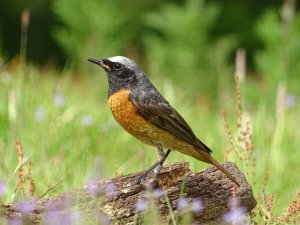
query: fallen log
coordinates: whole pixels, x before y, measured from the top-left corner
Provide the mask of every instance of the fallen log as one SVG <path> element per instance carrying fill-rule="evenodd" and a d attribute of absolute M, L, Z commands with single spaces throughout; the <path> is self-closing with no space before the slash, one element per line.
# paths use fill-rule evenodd
<path fill-rule="evenodd" d="M 181 162 L 164 167 L 158 176 L 156 180 L 150 179 L 143 180 L 141 184 L 135 184 L 136 179 L 143 173 L 141 172 L 104 180 L 92 182 L 80 190 L 48 198 L 34 199 L 25 202 L 14 204 L 2 205 L 0 214 L 8 220 L 19 220 L 26 221 L 26 224 L 48 224 L 46 221 L 53 221 L 49 224 L 59 224 L 54 220 L 58 217 L 60 220 L 67 219 L 72 215 L 73 220 L 83 220 L 85 224 L 140 224 L 143 220 L 145 214 L 150 203 L 155 206 L 153 211 L 157 212 L 156 217 L 160 223 L 167 224 L 174 224 L 174 220 L 178 221 L 183 217 L 189 213 L 190 217 L 190 221 L 197 221 L 203 224 L 219 224 L 225 214 L 229 212 L 230 208 L 228 202 L 234 198 L 239 205 L 235 207 L 242 207 L 249 213 L 256 205 L 256 201 L 253 195 L 251 187 L 248 183 L 243 173 L 239 170 L 235 164 L 228 162 L 221 164 L 239 181 L 240 187 L 238 187 L 221 172 L 213 166 L 198 173 L 193 173 L 189 168 L 189 163 L 185 162 Z M 187 207 L 191 210 L 188 213 Z"/>

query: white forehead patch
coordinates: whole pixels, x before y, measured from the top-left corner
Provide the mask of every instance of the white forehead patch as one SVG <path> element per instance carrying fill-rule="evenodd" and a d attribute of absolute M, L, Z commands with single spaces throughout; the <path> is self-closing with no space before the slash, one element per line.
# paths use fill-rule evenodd
<path fill-rule="evenodd" d="M 126 67 L 134 69 L 132 68 L 135 68 L 137 66 L 133 61 L 123 56 L 113 56 L 115 57 L 111 57 L 107 59 L 113 62 L 118 62 L 125 65 Z"/>
<path fill-rule="evenodd" d="M 121 56 L 115 56 L 107 59 L 111 60 L 110 61 L 114 62 L 118 62 L 123 63 L 128 60 L 130 60 L 128 58 Z"/>

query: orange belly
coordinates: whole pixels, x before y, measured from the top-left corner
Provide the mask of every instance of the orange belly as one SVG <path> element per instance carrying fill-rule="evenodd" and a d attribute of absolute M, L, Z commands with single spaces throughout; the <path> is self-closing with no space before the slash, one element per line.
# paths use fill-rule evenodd
<path fill-rule="evenodd" d="M 185 154 L 195 157 L 195 155 L 199 150 L 192 145 L 186 142 L 179 139 L 167 131 L 165 131 L 162 129 L 144 119 L 137 111 L 134 106 L 129 100 L 128 96 L 129 92 L 128 90 L 121 90 L 109 97 L 109 106 L 114 117 L 117 122 L 129 133 L 141 141 L 149 145 L 156 146 L 161 145 L 161 147 L 179 151 Z"/>
<path fill-rule="evenodd" d="M 146 121 L 137 111 L 133 105 L 129 100 L 128 96 L 129 92 L 128 90 L 122 90 L 112 95 L 109 99 L 109 106 L 115 119 L 125 130 L 138 139 L 146 143 L 151 145 L 155 145 L 155 141 L 159 138 L 157 137 L 159 133 L 155 125 L 153 125 Z"/>

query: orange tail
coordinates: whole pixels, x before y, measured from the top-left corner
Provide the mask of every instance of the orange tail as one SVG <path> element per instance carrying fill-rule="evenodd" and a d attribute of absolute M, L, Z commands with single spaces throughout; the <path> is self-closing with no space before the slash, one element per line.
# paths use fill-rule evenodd
<path fill-rule="evenodd" d="M 240 185 L 234 177 L 222 166 L 209 154 L 205 152 L 202 151 L 200 154 L 202 159 L 201 160 L 204 158 L 207 160 L 206 162 L 210 163 L 215 166 L 221 171 L 230 179 L 239 187 L 240 187 Z"/>

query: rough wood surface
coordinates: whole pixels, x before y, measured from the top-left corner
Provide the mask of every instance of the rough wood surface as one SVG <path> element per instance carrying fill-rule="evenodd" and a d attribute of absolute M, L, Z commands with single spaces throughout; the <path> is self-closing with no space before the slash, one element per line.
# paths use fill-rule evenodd
<path fill-rule="evenodd" d="M 150 179 L 144 180 L 141 184 L 137 185 L 133 184 L 141 172 L 104 180 L 97 182 L 92 182 L 80 190 L 49 198 L 38 199 L 13 205 L 11 204 L 1 206 L 1 214 L 10 220 L 25 218 L 28 224 L 33 224 L 42 223 L 58 215 L 66 215 L 72 212 L 80 212 L 80 216 L 85 216 L 86 225 L 89 221 L 94 225 L 93 221 L 99 220 L 104 224 L 103 220 L 108 218 L 115 224 L 133 224 L 134 220 L 141 221 L 143 218 L 143 213 L 136 213 L 136 207 L 138 199 L 150 198 L 155 201 L 157 213 L 160 213 L 161 220 L 166 224 L 171 224 L 172 216 L 180 216 L 184 211 L 177 209 L 179 199 L 183 197 L 190 201 L 194 199 L 201 199 L 204 209 L 199 213 L 194 213 L 192 218 L 204 224 L 212 224 L 220 222 L 224 214 L 228 213 L 228 200 L 234 195 L 239 201 L 240 206 L 246 207 L 249 212 L 256 206 L 256 201 L 253 195 L 251 187 L 247 182 L 245 177 L 235 164 L 228 162 L 222 164 L 237 180 L 240 184 L 239 188 L 219 171 L 215 167 L 211 167 L 203 171 L 196 173 L 192 173 L 187 162 L 182 162 L 166 166 L 159 175 L 156 182 Z"/>

